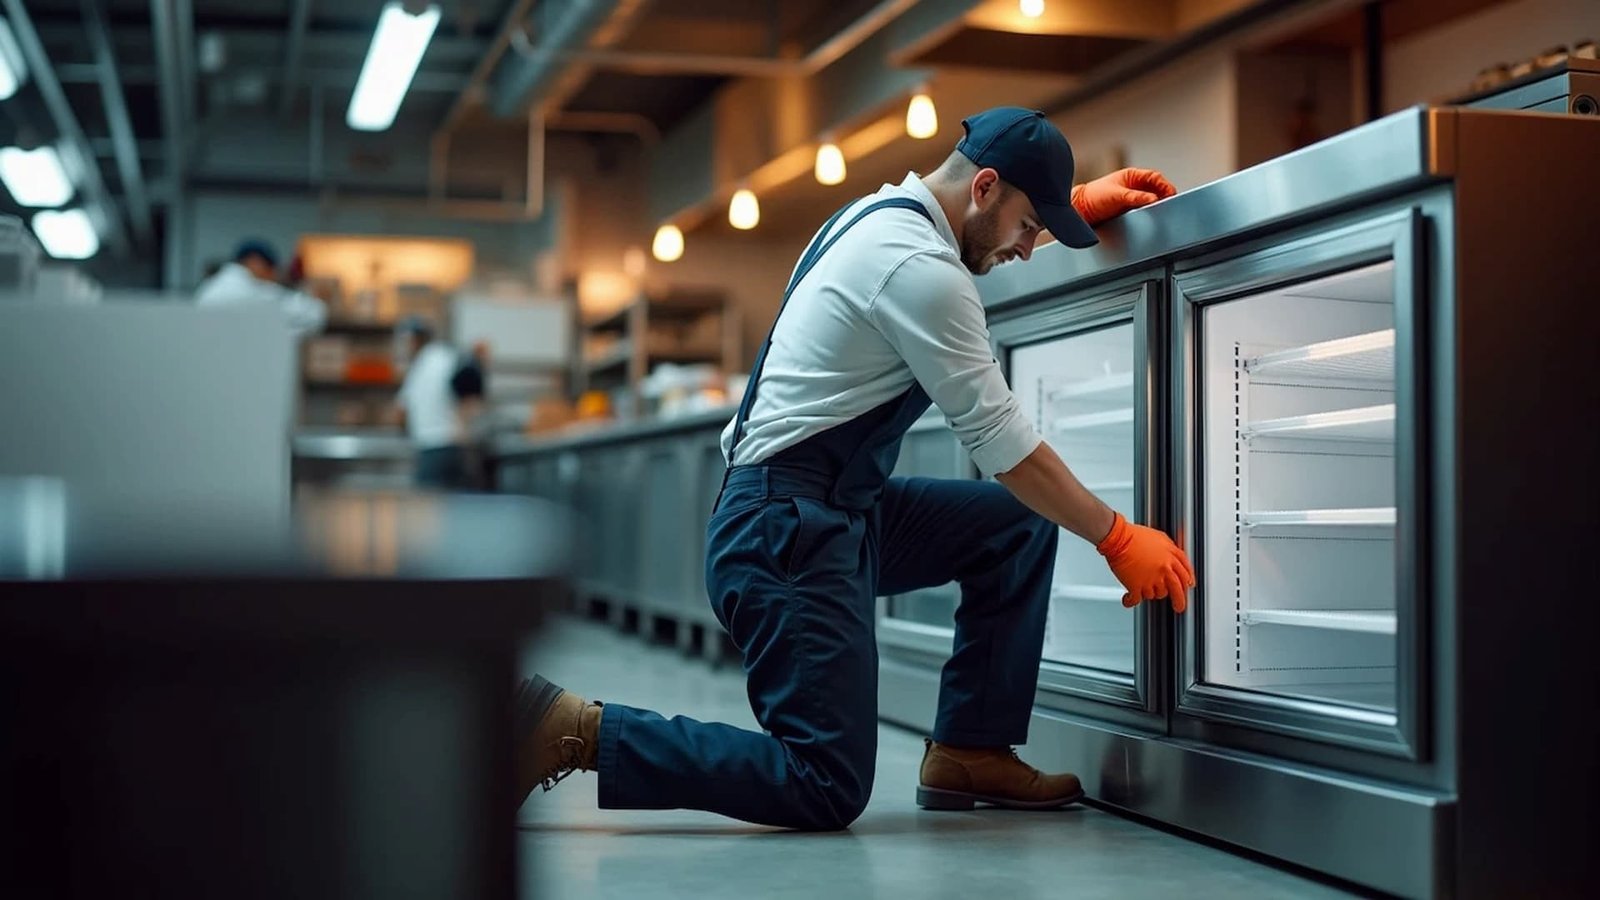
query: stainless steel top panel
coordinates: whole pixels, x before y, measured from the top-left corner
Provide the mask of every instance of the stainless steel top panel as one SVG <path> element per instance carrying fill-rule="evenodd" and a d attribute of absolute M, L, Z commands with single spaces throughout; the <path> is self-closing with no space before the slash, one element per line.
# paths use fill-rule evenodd
<path fill-rule="evenodd" d="M 1227 237 L 1295 219 L 1305 218 L 1386 194 L 1396 193 L 1444 175 L 1434 151 L 1435 135 L 1455 111 L 1416 107 L 1407 109 L 1125 215 L 1099 228 L 1100 244 L 1086 250 L 1073 250 L 1055 242 L 1039 249 L 1029 261 L 1008 264 L 977 280 L 984 305 L 990 309 L 1079 283 L 1132 270 Z"/>

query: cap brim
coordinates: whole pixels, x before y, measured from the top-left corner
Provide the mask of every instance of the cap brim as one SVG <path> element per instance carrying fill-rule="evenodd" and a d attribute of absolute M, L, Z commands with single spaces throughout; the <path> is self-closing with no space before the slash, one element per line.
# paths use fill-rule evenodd
<path fill-rule="evenodd" d="M 1070 204 L 1056 205 L 1034 201 L 1033 205 L 1042 223 L 1059 242 L 1074 249 L 1083 249 L 1094 246 L 1099 242 L 1096 233 L 1082 218 Z"/>

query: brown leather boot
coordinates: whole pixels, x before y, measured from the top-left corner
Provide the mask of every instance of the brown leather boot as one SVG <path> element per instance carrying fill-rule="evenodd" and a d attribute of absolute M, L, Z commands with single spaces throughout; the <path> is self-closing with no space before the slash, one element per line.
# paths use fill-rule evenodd
<path fill-rule="evenodd" d="M 1080 800 L 1084 795 L 1079 779 L 1073 774 L 1047 775 L 1021 761 L 1012 749 L 963 749 L 925 740 L 925 753 L 921 768 L 917 802 L 922 808 L 938 810 L 972 810 L 977 802 L 1012 809 L 1054 809 Z"/>
<path fill-rule="evenodd" d="M 593 771 L 597 769 L 598 741 L 602 704 L 591 702 L 540 677 L 522 682 L 517 698 L 517 806 L 521 804 L 537 785 L 548 791 L 575 770 Z"/>

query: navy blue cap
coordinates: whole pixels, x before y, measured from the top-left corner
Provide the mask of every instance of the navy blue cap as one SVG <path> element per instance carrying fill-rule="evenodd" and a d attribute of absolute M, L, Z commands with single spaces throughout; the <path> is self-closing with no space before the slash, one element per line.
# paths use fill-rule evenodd
<path fill-rule="evenodd" d="M 1039 111 L 1016 107 L 998 107 L 974 115 L 962 121 L 966 134 L 955 149 L 981 168 L 993 168 L 1005 182 L 1022 191 L 1029 199 L 1044 225 L 1057 240 L 1070 247 L 1082 249 L 1098 244 L 1098 237 L 1071 205 L 1075 163 L 1070 145 L 1056 126 Z"/>
<path fill-rule="evenodd" d="M 234 261 L 239 262 L 251 255 L 261 256 L 270 266 L 276 267 L 278 263 L 277 256 L 271 245 L 261 240 L 251 239 L 241 242 L 235 252 Z"/>

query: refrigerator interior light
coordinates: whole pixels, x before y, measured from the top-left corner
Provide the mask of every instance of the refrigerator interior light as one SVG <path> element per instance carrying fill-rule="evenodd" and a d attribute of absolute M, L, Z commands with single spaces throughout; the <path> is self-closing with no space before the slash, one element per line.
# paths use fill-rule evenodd
<path fill-rule="evenodd" d="M 430 4 L 421 14 L 411 14 L 399 0 L 391 0 L 383 8 L 347 112 L 347 123 L 353 130 L 382 131 L 390 128 L 440 19 L 440 7 Z"/>
<path fill-rule="evenodd" d="M 86 212 L 80 208 L 63 210 L 47 210 L 37 213 L 32 219 L 32 229 L 48 254 L 54 258 L 78 260 L 90 258 L 98 252 L 100 242 L 95 227 Z"/>
<path fill-rule="evenodd" d="M 0 179 L 17 204 L 28 207 L 53 208 L 62 206 L 70 200 L 74 192 L 73 186 L 64 169 L 60 155 L 53 146 L 45 145 L 30 151 L 15 147 L 0 148 Z"/>
<path fill-rule="evenodd" d="M 21 51 L 8 22 L 4 17 L 0 17 L 0 100 L 9 99 L 26 82 L 27 70 Z"/>

